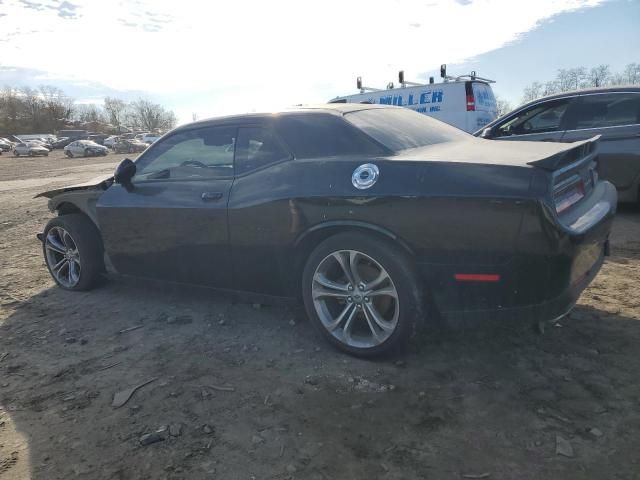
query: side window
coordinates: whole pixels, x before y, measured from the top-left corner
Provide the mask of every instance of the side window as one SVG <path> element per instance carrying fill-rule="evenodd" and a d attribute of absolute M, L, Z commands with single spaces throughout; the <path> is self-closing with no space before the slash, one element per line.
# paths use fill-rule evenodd
<path fill-rule="evenodd" d="M 238 133 L 238 139 L 236 149 L 236 155 L 235 170 L 236 174 L 241 174 L 264 166 L 273 163 L 291 158 L 289 153 L 280 142 L 272 131 L 262 127 L 240 127 Z"/>
<path fill-rule="evenodd" d="M 640 123 L 640 94 L 631 94 L 616 93 L 612 94 L 601 94 L 582 97 L 579 103 L 573 108 L 570 114 L 571 118 L 569 129 L 582 129 L 612 127 L 636 124 Z"/>
<path fill-rule="evenodd" d="M 496 132 L 496 136 L 503 136 L 553 132 L 559 129 L 563 118 L 570 100 L 558 100 L 535 106 L 525 110 L 498 127 Z"/>
<path fill-rule="evenodd" d="M 233 174 L 233 162 L 237 127 L 210 127 L 184 131 L 175 134 L 156 144 L 136 163 L 137 169 L 134 181 L 166 179 L 195 179 L 225 177 Z"/>

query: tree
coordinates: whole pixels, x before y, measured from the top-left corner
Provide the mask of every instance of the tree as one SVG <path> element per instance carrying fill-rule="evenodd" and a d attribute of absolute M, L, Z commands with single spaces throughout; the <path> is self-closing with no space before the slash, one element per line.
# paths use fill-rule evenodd
<path fill-rule="evenodd" d="M 513 109 L 511 104 L 507 101 L 497 96 L 496 97 L 497 113 L 499 117 L 507 113 L 508 113 Z"/>
<path fill-rule="evenodd" d="M 146 99 L 141 98 L 131 104 L 129 110 L 129 123 L 135 128 L 149 131 L 162 130 L 167 130 L 173 128 L 177 122 L 175 115 L 172 111 L 166 110 L 160 105 L 152 102 Z"/>
<path fill-rule="evenodd" d="M 11 87 L 5 86 L 0 94 L 0 131 L 7 132 L 18 132 L 21 109 L 22 105 L 17 90 Z"/>
<path fill-rule="evenodd" d="M 44 85 L 39 87 L 39 93 L 42 103 L 44 122 L 46 131 L 54 131 L 59 129 L 71 117 L 73 109 L 73 101 L 65 95 L 63 91 L 58 88 L 53 86 Z"/>
<path fill-rule="evenodd" d="M 586 67 L 576 67 L 578 68 L 562 69 L 558 70 L 555 81 L 557 85 L 559 93 L 579 89 L 586 77 Z"/>
<path fill-rule="evenodd" d="M 640 85 L 640 63 L 631 63 L 626 66 L 622 75 L 622 80 L 621 84 L 626 85 Z"/>
<path fill-rule="evenodd" d="M 541 97 L 542 93 L 543 85 L 539 82 L 534 82 L 525 88 L 523 96 L 522 103 L 526 103 Z"/>
<path fill-rule="evenodd" d="M 76 105 L 76 109 L 74 113 L 74 118 L 80 122 L 85 123 L 103 124 L 106 123 L 106 116 L 104 111 L 98 105 L 94 104 L 80 104 Z"/>
<path fill-rule="evenodd" d="M 608 85 L 611 79 L 610 66 L 603 64 L 592 68 L 587 75 L 587 79 L 583 87 L 602 87 Z"/>
<path fill-rule="evenodd" d="M 120 99 L 111 97 L 105 97 L 104 102 L 104 110 L 108 116 L 110 123 L 117 129 L 117 133 L 121 133 L 121 129 L 124 121 L 126 117 L 126 114 L 128 107 L 127 103 Z"/>

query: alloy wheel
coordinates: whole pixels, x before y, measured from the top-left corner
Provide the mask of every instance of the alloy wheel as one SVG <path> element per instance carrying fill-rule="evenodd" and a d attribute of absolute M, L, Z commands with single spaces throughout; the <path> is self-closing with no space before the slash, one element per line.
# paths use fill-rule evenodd
<path fill-rule="evenodd" d="M 312 281 L 312 297 L 315 310 L 324 328 L 334 337 L 345 345 L 360 348 L 371 348 L 384 343 L 393 333 L 397 327 L 400 309 L 398 292 L 390 275 L 376 260 L 361 252 L 354 250 L 340 250 L 332 253 L 324 258 L 315 270 Z"/>
<path fill-rule="evenodd" d="M 77 285 L 80 279 L 81 267 L 80 255 L 76 243 L 68 231 L 61 227 L 56 226 L 51 228 L 46 235 L 44 247 L 46 254 L 46 259 L 49 269 L 56 280 L 64 287 L 71 288 Z"/>

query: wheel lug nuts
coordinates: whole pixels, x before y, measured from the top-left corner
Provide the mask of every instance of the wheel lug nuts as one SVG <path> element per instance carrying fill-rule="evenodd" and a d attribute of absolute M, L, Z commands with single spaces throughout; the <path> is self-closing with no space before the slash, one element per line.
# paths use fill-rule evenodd
<path fill-rule="evenodd" d="M 369 301 L 370 303 L 370 298 L 369 297 L 365 297 L 364 301 L 368 303 Z"/>
<path fill-rule="evenodd" d="M 353 298 L 352 297 L 348 297 L 347 300 L 350 304 L 351 303 L 353 302 Z"/>
<path fill-rule="evenodd" d="M 362 290 L 360 291 L 364 290 L 364 285 L 362 284 L 360 284 L 358 288 L 360 289 L 358 290 Z"/>
<path fill-rule="evenodd" d="M 348 286 L 348 290 L 351 291 L 353 290 L 353 285 L 349 284 Z"/>

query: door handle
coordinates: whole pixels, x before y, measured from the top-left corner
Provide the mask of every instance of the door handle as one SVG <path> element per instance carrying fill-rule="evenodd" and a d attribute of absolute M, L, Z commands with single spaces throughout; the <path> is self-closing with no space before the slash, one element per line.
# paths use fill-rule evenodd
<path fill-rule="evenodd" d="M 223 197 L 223 193 L 221 192 L 203 192 L 201 196 L 202 200 L 206 202 L 209 201 L 214 201 L 219 200 Z"/>

